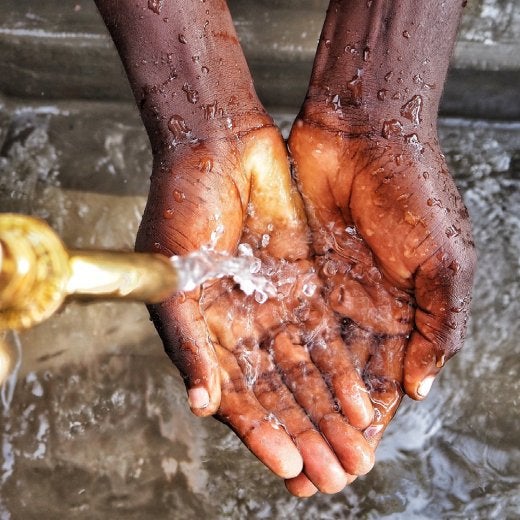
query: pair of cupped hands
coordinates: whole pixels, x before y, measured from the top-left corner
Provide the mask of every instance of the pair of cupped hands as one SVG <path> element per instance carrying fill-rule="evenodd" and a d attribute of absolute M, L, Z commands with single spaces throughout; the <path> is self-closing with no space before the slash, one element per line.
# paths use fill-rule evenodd
<path fill-rule="evenodd" d="M 336 492 L 373 467 L 375 449 L 405 393 L 415 399 L 425 398 L 440 367 L 462 346 L 473 265 L 468 217 L 434 138 L 426 147 L 377 134 L 351 137 L 333 128 L 315 124 L 303 108 L 286 144 L 277 128 L 260 107 L 261 121 L 245 129 L 234 120 L 225 136 L 199 136 L 199 142 L 178 146 L 173 153 L 156 154 L 150 196 L 138 236 L 137 249 L 180 255 L 210 245 L 217 251 L 235 255 L 240 244 L 247 244 L 262 263 L 262 271 L 277 288 L 277 294 L 261 304 L 243 293 L 229 277 L 213 281 L 192 292 L 183 293 L 149 309 L 168 353 L 184 377 L 192 410 L 198 416 L 214 415 L 229 426 L 264 464 L 285 481 L 288 491 L 297 496 Z"/>

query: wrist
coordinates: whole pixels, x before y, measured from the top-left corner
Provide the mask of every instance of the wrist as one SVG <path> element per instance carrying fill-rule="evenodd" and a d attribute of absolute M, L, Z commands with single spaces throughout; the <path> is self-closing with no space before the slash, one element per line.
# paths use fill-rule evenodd
<path fill-rule="evenodd" d="M 247 131 L 253 127 L 272 123 L 256 95 L 250 73 L 237 38 L 229 12 L 220 0 L 189 2 L 149 2 L 145 0 L 95 0 L 116 45 L 127 74 L 139 109 L 150 139 L 154 155 L 182 145 L 190 145 Z"/>
<path fill-rule="evenodd" d="M 392 2 L 357 0 L 331 0 L 318 48 L 306 101 L 301 113 L 301 118 L 351 134 L 388 135 L 388 129 L 383 131 L 385 121 L 397 121 L 394 127 L 402 126 L 403 135 L 421 132 L 432 135 L 435 131 L 437 110 L 462 8 L 460 3 L 437 0 L 403 0 L 398 3 Z"/>

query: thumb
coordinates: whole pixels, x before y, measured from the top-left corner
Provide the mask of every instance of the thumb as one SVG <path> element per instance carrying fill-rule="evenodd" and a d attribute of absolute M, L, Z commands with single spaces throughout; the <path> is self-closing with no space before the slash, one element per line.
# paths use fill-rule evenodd
<path fill-rule="evenodd" d="M 215 350 L 208 337 L 206 324 L 200 312 L 197 299 L 181 296 L 176 296 L 166 302 L 148 307 L 153 322 L 162 340 L 166 352 L 181 374 L 186 386 L 190 408 L 195 415 L 202 416 L 214 415 L 219 407 L 221 394 L 220 383 L 219 366 Z"/>
<path fill-rule="evenodd" d="M 415 288 L 417 307 L 415 315 L 415 328 L 410 338 L 404 364 L 404 385 L 406 393 L 411 397 L 418 400 L 424 399 L 428 394 L 436 376 L 447 361 L 462 347 L 465 336 L 476 257 L 473 249 L 468 246 L 454 254 L 445 252 L 441 250 L 417 269 L 415 280 Z"/>

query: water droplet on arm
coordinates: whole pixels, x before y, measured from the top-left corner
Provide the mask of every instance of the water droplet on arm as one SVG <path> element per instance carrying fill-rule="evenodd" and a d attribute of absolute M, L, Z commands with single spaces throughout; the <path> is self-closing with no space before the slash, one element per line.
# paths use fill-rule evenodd
<path fill-rule="evenodd" d="M 389 139 L 393 137 L 400 136 L 403 134 L 403 127 L 400 121 L 394 119 L 384 121 L 382 131 L 382 135 L 385 139 Z"/>
<path fill-rule="evenodd" d="M 156 14 L 160 14 L 161 11 L 163 6 L 164 0 L 148 0 L 148 8 Z"/>
<path fill-rule="evenodd" d="M 421 121 L 420 112 L 421 114 L 423 100 L 421 96 L 415 94 L 406 104 L 402 106 L 400 112 L 402 116 L 410 120 L 414 125 L 418 125 Z"/>
<path fill-rule="evenodd" d="M 184 119 L 179 115 L 173 115 L 170 119 L 168 123 L 168 128 L 174 137 L 174 145 L 179 143 L 183 141 L 187 141 L 191 143 L 197 142 L 197 139 L 192 135 L 191 130 L 187 125 Z"/>
<path fill-rule="evenodd" d="M 208 157 L 209 158 L 204 158 L 199 161 L 198 166 L 199 170 L 203 173 L 207 173 L 211 172 L 213 167 L 213 163 L 212 159 Z"/>
<path fill-rule="evenodd" d="M 207 104 L 201 106 L 201 107 L 203 111 L 203 116 L 205 120 L 210 120 L 215 118 L 217 113 L 217 101 L 213 101 L 215 102 Z"/>
<path fill-rule="evenodd" d="M 355 106 L 361 105 L 362 99 L 362 70 L 358 69 L 355 76 L 347 83 L 347 88 L 351 94 L 351 98 L 350 103 Z"/>
<path fill-rule="evenodd" d="M 388 89 L 380 89 L 377 93 L 377 97 L 380 101 L 384 101 L 386 97 L 388 91 L 386 90 Z"/>
<path fill-rule="evenodd" d="M 176 202 L 180 203 L 184 201 L 186 197 L 185 195 L 182 191 L 175 189 L 173 192 L 173 197 Z"/>
<path fill-rule="evenodd" d="M 189 103 L 194 104 L 198 102 L 199 98 L 199 94 L 197 90 L 193 89 L 192 88 L 188 83 L 184 83 L 182 89 L 186 94 L 187 99 Z"/>
<path fill-rule="evenodd" d="M 187 40 L 185 36 L 183 34 L 179 34 L 178 37 L 178 41 L 183 44 L 187 44 Z"/>
<path fill-rule="evenodd" d="M 335 111 L 337 111 L 341 109 L 341 102 L 340 97 L 337 93 L 332 99 L 331 103 L 332 103 L 333 106 Z"/>

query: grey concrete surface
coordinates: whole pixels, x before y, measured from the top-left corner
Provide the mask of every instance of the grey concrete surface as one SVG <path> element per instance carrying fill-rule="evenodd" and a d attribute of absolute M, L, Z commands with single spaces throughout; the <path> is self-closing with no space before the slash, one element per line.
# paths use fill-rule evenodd
<path fill-rule="evenodd" d="M 6 14 L 0 21 L 0 91 L 9 96 L 51 99 L 90 99 L 131 100 L 131 94 L 116 53 L 92 0 L 69 1 L 49 0 L 42 2 L 27 0 L 3 0 L 2 11 Z M 520 119 L 520 104 L 518 90 L 520 83 L 520 10 L 517 0 L 479 0 L 468 3 L 463 20 L 441 109 L 445 115 L 502 119 Z M 299 2 L 291 0 L 231 0 L 230 5 L 239 36 L 253 73 L 260 97 L 269 108 L 286 108 L 295 111 L 303 99 L 327 2 L 323 0 L 306 0 Z"/>

